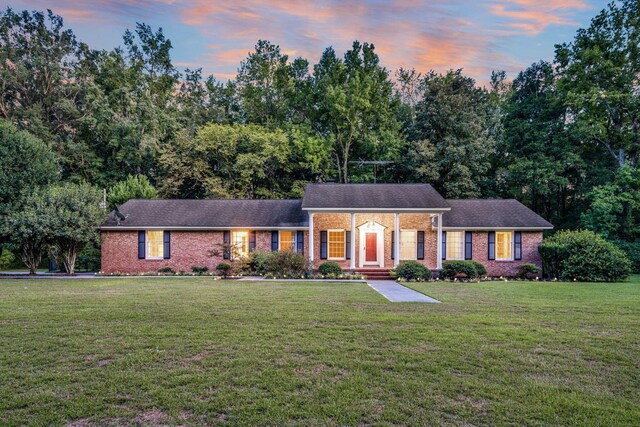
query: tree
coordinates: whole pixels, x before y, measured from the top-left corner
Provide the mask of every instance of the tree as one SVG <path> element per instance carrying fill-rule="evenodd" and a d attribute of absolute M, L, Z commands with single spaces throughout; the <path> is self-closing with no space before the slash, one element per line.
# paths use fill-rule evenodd
<path fill-rule="evenodd" d="M 100 207 L 102 196 L 101 191 L 87 184 L 63 184 L 58 186 L 48 187 L 44 193 L 45 202 L 43 206 L 44 211 L 43 216 L 48 219 L 49 231 L 50 241 L 54 249 L 54 253 L 61 263 L 67 273 L 74 274 L 77 255 L 87 244 L 99 242 L 99 226 L 106 218 L 105 210 Z"/>
<path fill-rule="evenodd" d="M 17 254 L 29 270 L 30 274 L 35 274 L 43 257 L 50 249 L 52 241 L 51 237 L 52 217 L 48 208 L 45 192 L 41 190 L 36 190 L 23 196 L 20 204 L 22 209 L 11 212 L 5 219 L 0 227 L 1 231 L 6 237 L 10 248 Z"/>
<path fill-rule="evenodd" d="M 59 175 L 59 171 L 55 156 L 51 149 L 41 140 L 25 131 L 19 130 L 9 122 L 0 119 L 0 225 L 7 216 L 21 207 L 21 195 L 28 193 L 41 186 L 45 186 L 56 180 Z M 2 236 L 6 237 L 5 233 L 0 233 L 0 246 L 3 240 Z"/>
<path fill-rule="evenodd" d="M 126 180 L 117 183 L 108 190 L 107 197 L 109 206 L 120 206 L 130 199 L 154 199 L 158 197 L 157 191 L 151 184 L 146 176 L 142 175 L 135 176 L 129 175 Z"/>
<path fill-rule="evenodd" d="M 351 159 L 360 157 L 366 160 L 375 160 L 396 159 L 402 141 L 399 124 L 396 119 L 399 102 L 393 93 L 393 86 L 389 79 L 387 70 L 379 65 L 379 59 L 373 44 L 355 42 L 351 49 L 345 53 L 344 61 L 339 60 L 332 48 L 325 49 L 319 63 L 314 67 L 313 88 L 314 100 L 317 104 L 313 126 L 323 137 L 333 141 L 337 171 L 341 181 L 346 183 L 350 182 L 349 167 Z"/>
<path fill-rule="evenodd" d="M 446 197 L 453 198 L 479 197 L 481 193 L 481 185 L 483 178 L 490 169 L 492 157 L 495 151 L 495 142 L 491 133 L 491 104 L 486 90 L 476 87 L 473 79 L 463 75 L 461 69 L 441 75 L 432 71 L 424 77 L 424 92 L 416 107 L 415 126 L 409 129 L 408 159 L 409 179 L 416 181 L 424 181 L 433 183 L 436 189 Z"/>
<path fill-rule="evenodd" d="M 638 164 L 640 152 L 640 30 L 640 0 L 624 0 L 620 3 L 612 2 L 593 19 L 588 29 L 579 29 L 573 43 L 556 45 L 556 60 L 560 77 L 559 86 L 566 94 L 574 129 L 586 142 L 598 144 L 606 150 L 616 168 L 621 168 L 628 164 L 633 166 Z"/>

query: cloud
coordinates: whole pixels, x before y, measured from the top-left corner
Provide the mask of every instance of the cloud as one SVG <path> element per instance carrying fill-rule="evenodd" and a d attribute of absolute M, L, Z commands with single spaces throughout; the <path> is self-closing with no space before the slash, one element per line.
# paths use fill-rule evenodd
<path fill-rule="evenodd" d="M 523 32 L 530 35 L 538 35 L 550 25 L 577 25 L 571 18 L 572 13 L 576 10 L 583 10 L 589 7 L 585 1 L 579 0 L 542 1 L 532 0 L 506 0 L 501 2 L 489 5 L 489 10 L 491 14 L 502 18 L 507 18 L 503 25 L 519 32 Z"/>

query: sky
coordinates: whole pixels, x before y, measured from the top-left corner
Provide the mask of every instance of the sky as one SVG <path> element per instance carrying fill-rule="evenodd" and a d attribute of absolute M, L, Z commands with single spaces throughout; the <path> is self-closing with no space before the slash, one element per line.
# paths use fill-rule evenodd
<path fill-rule="evenodd" d="M 553 59 L 555 43 L 572 42 L 576 29 L 588 26 L 592 17 L 607 5 L 608 0 L 409 0 L 388 1 L 376 0 L 331 0 L 327 1 L 247 0 L 91 0 L 0 0 L 0 5 L 18 10 L 26 9 L 39 10 L 50 9 L 64 18 L 65 25 L 73 29 L 79 38 L 94 48 L 111 49 L 122 44 L 122 35 L 127 28 L 134 28 L 137 21 L 161 28 L 174 46 L 172 57 L 177 68 L 202 68 L 204 75 L 212 74 L 222 81 L 234 77 L 240 62 L 253 48 L 257 40 L 266 39 L 277 45 L 292 58 L 300 56 L 315 64 L 325 48 L 331 46 L 342 55 L 355 40 L 374 43 L 383 65 L 392 72 L 400 67 L 413 68 L 422 73 L 434 69 L 439 72 L 461 68 L 481 84 L 487 83 L 492 70 L 505 70 L 510 78 L 534 62 Z"/>

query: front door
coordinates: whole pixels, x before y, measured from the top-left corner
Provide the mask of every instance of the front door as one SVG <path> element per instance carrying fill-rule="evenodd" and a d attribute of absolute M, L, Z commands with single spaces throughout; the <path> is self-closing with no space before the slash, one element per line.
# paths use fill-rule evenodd
<path fill-rule="evenodd" d="M 377 263 L 377 233 L 371 233 L 367 232 L 365 236 L 365 262 L 370 263 Z"/>

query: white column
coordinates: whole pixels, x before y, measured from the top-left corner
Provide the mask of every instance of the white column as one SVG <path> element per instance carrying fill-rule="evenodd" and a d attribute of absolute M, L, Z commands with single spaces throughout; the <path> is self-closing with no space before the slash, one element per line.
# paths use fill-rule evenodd
<path fill-rule="evenodd" d="M 309 213 L 309 225 L 308 232 L 309 248 L 308 253 L 309 259 L 312 264 L 314 260 L 314 237 L 313 218 L 314 214 L 313 213 Z"/>
<path fill-rule="evenodd" d="M 395 212 L 394 221 L 394 267 L 398 266 L 400 257 L 400 233 L 399 218 L 399 214 Z"/>
<path fill-rule="evenodd" d="M 350 245 L 350 269 L 354 271 L 356 266 L 355 261 L 355 249 L 356 245 L 355 243 L 356 239 L 355 232 L 355 213 L 351 213 L 351 229 L 350 234 L 351 232 Z"/>
<path fill-rule="evenodd" d="M 438 270 L 442 268 L 442 218 L 442 214 L 438 214 L 437 217 L 437 268 Z"/>

